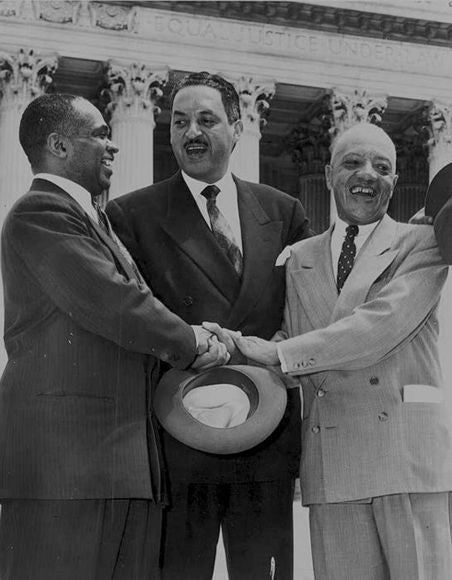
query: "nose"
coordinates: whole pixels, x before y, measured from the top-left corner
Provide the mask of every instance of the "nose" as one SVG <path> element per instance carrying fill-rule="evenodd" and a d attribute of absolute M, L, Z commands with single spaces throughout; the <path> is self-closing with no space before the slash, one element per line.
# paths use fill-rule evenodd
<path fill-rule="evenodd" d="M 198 124 L 194 119 L 188 126 L 186 133 L 186 137 L 189 139 L 193 139 L 201 134 Z"/>
<path fill-rule="evenodd" d="M 111 153 L 115 154 L 119 152 L 119 148 L 116 144 L 115 142 L 110 139 L 109 138 L 107 144 L 107 148 Z"/>
<path fill-rule="evenodd" d="M 372 160 L 367 159 L 363 164 L 360 171 L 361 175 L 367 179 L 372 180 L 377 179 L 378 175 L 371 161 Z"/>

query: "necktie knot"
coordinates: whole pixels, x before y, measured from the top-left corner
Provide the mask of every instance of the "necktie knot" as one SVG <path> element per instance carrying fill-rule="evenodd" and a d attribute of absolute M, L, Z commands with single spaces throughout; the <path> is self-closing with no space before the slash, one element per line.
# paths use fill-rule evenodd
<path fill-rule="evenodd" d="M 359 232 L 359 228 L 357 225 L 351 224 L 346 227 L 346 236 L 349 238 L 354 239 Z"/>
<path fill-rule="evenodd" d="M 217 185 L 207 185 L 201 193 L 207 200 L 216 200 L 217 195 L 219 194 L 220 190 Z"/>

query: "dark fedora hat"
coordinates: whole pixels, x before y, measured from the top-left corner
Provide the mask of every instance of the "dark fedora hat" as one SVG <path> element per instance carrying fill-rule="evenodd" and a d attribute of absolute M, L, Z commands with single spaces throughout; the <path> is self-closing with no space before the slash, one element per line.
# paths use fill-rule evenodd
<path fill-rule="evenodd" d="M 433 178 L 428 188 L 425 201 L 425 215 L 435 218 L 438 213 L 441 209 L 452 196 L 452 163 L 450 163 L 441 168 L 440 170 Z"/>
<path fill-rule="evenodd" d="M 158 420 L 167 432 L 186 445 L 202 451 L 217 454 L 228 454 L 241 452 L 251 448 L 262 442 L 276 429 L 284 414 L 287 402 L 287 393 L 285 384 L 279 376 L 266 368 L 243 365 L 217 367 L 198 373 L 173 369 L 167 372 L 159 382 L 153 397 L 153 407 Z M 247 408 L 242 422 L 233 426 L 213 426 L 200 420 L 190 412 L 184 400 L 187 396 L 191 396 L 195 391 L 202 396 L 204 386 L 207 397 L 219 387 L 239 391 L 240 395 L 246 400 Z"/>

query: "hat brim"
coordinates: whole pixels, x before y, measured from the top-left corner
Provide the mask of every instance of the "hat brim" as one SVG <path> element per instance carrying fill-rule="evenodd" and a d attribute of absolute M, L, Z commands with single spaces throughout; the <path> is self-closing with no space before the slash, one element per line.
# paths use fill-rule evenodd
<path fill-rule="evenodd" d="M 435 218 L 438 213 L 441 209 L 452 196 L 452 162 L 442 168 L 433 178 L 428 188 L 425 200 L 425 215 Z"/>
<path fill-rule="evenodd" d="M 284 414 L 287 403 L 287 391 L 283 380 L 273 372 L 265 368 L 245 365 L 232 365 L 213 368 L 199 373 L 189 371 L 169 370 L 160 381 L 153 396 L 153 406 L 156 417 L 165 430 L 178 440 L 188 446 L 206 452 L 216 454 L 230 454 L 243 452 L 257 445 L 266 439 L 278 426 Z M 195 419 L 184 406 L 183 397 L 190 389 L 217 383 L 228 383 L 240 387 L 248 396 L 250 403 L 250 411 L 247 419 L 239 425 L 224 428 L 209 426 Z"/>

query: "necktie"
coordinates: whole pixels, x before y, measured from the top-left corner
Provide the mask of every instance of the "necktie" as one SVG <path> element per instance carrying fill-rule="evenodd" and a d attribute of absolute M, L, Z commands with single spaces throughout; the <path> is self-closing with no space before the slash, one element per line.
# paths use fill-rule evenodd
<path fill-rule="evenodd" d="M 337 279 L 337 287 L 339 292 L 340 292 L 344 284 L 352 269 L 356 253 L 355 238 L 359 230 L 358 226 L 354 225 L 349 225 L 346 229 L 346 235 L 342 247 L 338 262 Z"/>
<path fill-rule="evenodd" d="M 135 262 L 125 246 L 122 243 L 112 228 L 106 213 L 97 202 L 93 201 L 93 206 L 95 209 L 97 214 L 99 226 L 108 237 L 113 241 L 124 258 L 130 265 L 136 277 L 140 284 L 144 284 L 144 281 Z"/>
<path fill-rule="evenodd" d="M 207 201 L 206 205 L 213 233 L 219 245 L 226 254 L 233 265 L 239 277 L 241 276 L 243 268 L 243 258 L 230 226 L 224 216 L 220 211 L 216 203 L 216 198 L 221 189 L 214 185 L 209 185 L 200 193 L 205 197 Z"/>

